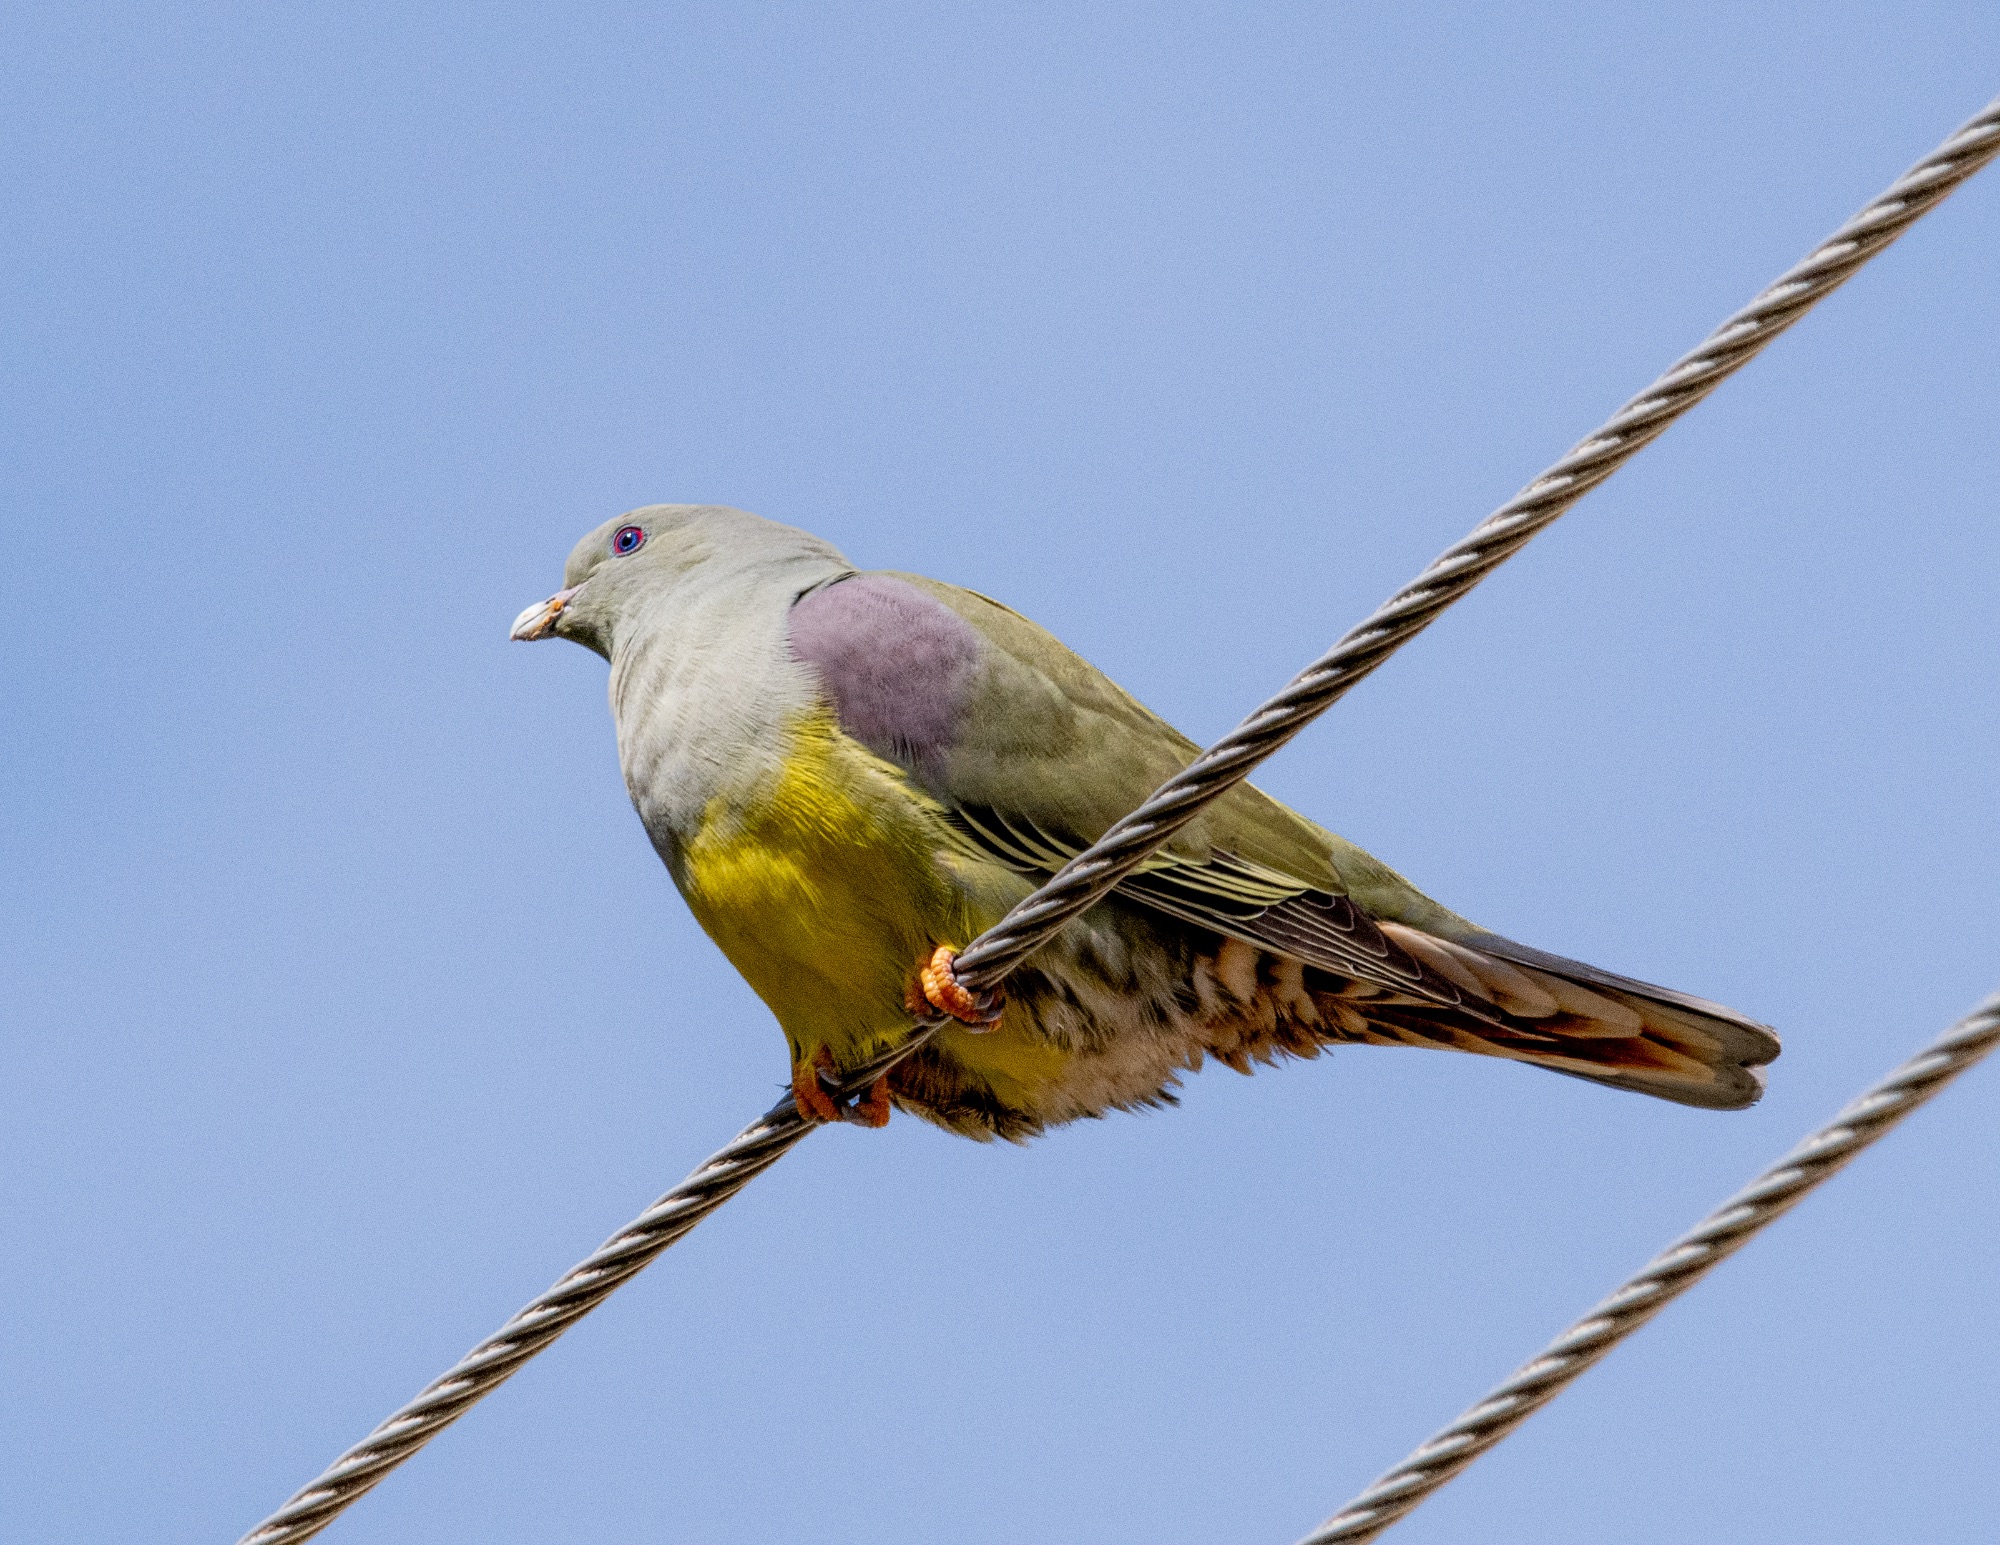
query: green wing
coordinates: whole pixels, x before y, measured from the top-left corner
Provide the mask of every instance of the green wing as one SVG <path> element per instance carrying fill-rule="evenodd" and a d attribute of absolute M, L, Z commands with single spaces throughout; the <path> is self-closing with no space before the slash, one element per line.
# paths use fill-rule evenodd
<path fill-rule="evenodd" d="M 1038 626 L 985 596 L 917 576 L 897 575 L 961 617 L 986 644 L 965 687 L 962 719 L 948 751 L 907 764 L 953 814 L 959 832 L 985 856 L 1031 875 L 1051 874 L 1191 761 L 1201 749 Z M 1431 900 L 1387 866 L 1245 783 L 1226 794 L 1119 885 L 1119 892 L 1160 912 L 1390 990 L 1479 1014 L 1463 988 L 1395 942 L 1379 925 L 1383 920 L 1446 936 L 1480 934 L 1475 926 Z"/>
<path fill-rule="evenodd" d="M 1118 895 L 1147 909 L 1317 968 L 1319 990 L 1352 1006 L 1351 1027 L 1512 1057 L 1691 1104 L 1730 1108 L 1753 1102 L 1761 1087 L 1754 1068 L 1777 1055 L 1777 1040 L 1763 1026 L 1714 1004 L 1527 948 L 1485 931 L 1433 901 L 1384 864 L 1244 783 L 1222 796 L 1118 885 Z M 1196 757 L 1198 748 L 1044 630 L 986 597 L 915 575 L 846 575 L 801 597 L 792 614 L 793 651 L 816 668 L 847 732 L 899 765 L 942 805 L 966 851 L 1035 878 L 1053 873 Z"/>
<path fill-rule="evenodd" d="M 1457 1045 L 1530 1060 L 1566 1073 L 1699 1106 L 1739 1109 L 1761 1094 L 1760 1066 L 1778 1055 L 1779 1042 L 1766 1026 L 1712 1002 L 1527 947 L 1478 927 L 1432 900 L 1386 865 L 1245 783 L 1224 796 L 1120 884 L 1118 894 L 1158 912 L 1303 962 L 1348 981 L 1353 997 L 1381 996 L 1368 1014 L 1428 1033 L 1427 1022 L 1472 1032 Z M 914 576 L 899 576 L 957 614 L 986 644 L 965 685 L 963 716 L 949 749 L 914 768 L 949 810 L 963 838 L 989 858 L 1035 876 L 1052 873 L 1195 757 L 1200 749 L 1042 629 L 985 596 Z"/>

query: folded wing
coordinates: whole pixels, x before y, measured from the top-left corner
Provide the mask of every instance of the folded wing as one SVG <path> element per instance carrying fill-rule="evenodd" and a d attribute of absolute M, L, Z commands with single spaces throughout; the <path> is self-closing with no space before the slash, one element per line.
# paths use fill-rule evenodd
<path fill-rule="evenodd" d="M 1245 784 L 1232 791 L 1119 885 L 1119 894 L 1156 912 L 1303 964 L 1322 1039 L 1442 1046 L 1525 1061 L 1575 1076 L 1700 1107 L 1740 1109 L 1762 1093 L 1761 1067 L 1779 1052 L 1770 1029 L 1716 1004 L 1519 945 L 1458 918 L 1369 856 Z M 866 573 L 845 578 L 805 595 L 793 610 L 793 651 L 818 671 L 845 731 L 903 769 L 946 808 L 961 839 L 986 858 L 1038 877 L 1052 873 L 1194 757 L 1198 748 L 1042 629 L 980 595 L 914 576 Z"/>

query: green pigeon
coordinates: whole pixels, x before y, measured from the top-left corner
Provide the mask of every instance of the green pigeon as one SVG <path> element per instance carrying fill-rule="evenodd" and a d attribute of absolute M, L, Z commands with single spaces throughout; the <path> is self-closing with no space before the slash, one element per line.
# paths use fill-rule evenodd
<path fill-rule="evenodd" d="M 1511 942 L 1442 907 L 1381 862 L 1247 784 L 1236 786 L 981 1002 L 954 979 L 953 956 L 1196 755 L 1199 748 L 1043 629 L 985 595 L 913 574 L 859 571 L 823 539 L 730 507 L 657 504 L 611 520 L 583 538 L 568 557 L 562 590 L 515 620 L 514 639 L 568 638 L 606 657 L 623 776 L 645 828 L 695 917 L 776 1016 L 789 1044 L 795 1102 L 807 1119 L 886 1123 L 893 1105 L 967 1137 L 1022 1140 L 1078 1117 L 1171 1103 L 1181 1075 L 1214 1058 L 1238 1070 L 1343 1043 L 1447 1048 L 1515 1060 L 1692 1106 L 1731 1110 L 1753 1104 L 1780 1043 L 1767 1027 L 1718 1005 Z M 829 1084 L 908 1034 L 913 1010 L 948 1012 L 946 1027 L 847 1110 L 836 1105 Z"/>

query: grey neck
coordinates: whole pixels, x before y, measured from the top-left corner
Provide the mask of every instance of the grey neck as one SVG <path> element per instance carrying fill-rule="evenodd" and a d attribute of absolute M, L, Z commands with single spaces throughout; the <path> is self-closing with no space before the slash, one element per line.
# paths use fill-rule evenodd
<path fill-rule="evenodd" d="M 612 658 L 609 690 L 625 783 L 646 828 L 669 865 L 677 869 L 678 848 L 709 819 L 727 819 L 781 774 L 793 729 L 818 700 L 818 681 L 788 648 L 788 612 L 799 594 L 848 571 L 844 562 L 818 554 L 803 554 L 778 564 L 705 575 L 700 586 L 679 587 L 652 602 L 635 627 L 623 628 Z"/>

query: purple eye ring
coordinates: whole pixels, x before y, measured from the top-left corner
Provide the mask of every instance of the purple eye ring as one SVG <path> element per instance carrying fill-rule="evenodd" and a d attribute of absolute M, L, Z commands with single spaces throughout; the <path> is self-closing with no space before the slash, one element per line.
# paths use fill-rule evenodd
<path fill-rule="evenodd" d="M 619 528 L 614 534 L 611 540 L 611 551 L 618 556 L 626 556 L 636 551 L 645 541 L 647 535 L 641 527 L 634 525 L 627 525 Z"/>

